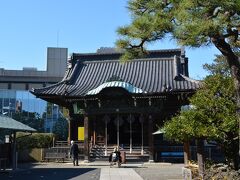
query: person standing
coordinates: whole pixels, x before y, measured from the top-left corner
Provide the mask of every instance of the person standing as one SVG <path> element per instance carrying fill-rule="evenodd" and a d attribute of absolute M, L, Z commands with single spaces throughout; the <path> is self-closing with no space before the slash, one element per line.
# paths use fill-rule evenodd
<path fill-rule="evenodd" d="M 78 146 L 73 140 L 71 141 L 70 156 L 72 157 L 73 161 L 73 165 L 75 166 L 79 166 L 78 161 L 78 155 L 79 151 Z"/>

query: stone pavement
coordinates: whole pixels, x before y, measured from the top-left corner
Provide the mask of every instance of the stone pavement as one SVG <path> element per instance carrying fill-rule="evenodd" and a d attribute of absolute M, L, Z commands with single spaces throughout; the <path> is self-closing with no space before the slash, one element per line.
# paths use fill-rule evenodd
<path fill-rule="evenodd" d="M 22 164 L 19 165 L 18 170 L 14 171 L 8 171 L 5 173 L 0 173 L 0 180 L 9 179 L 19 180 L 36 179 L 48 179 L 52 180 L 71 179 L 78 179 L 105 180 L 182 180 L 182 170 L 183 164 L 157 163 L 131 163 L 123 164 L 120 168 L 113 166 L 111 169 L 108 162 L 92 162 L 88 163 L 80 162 L 80 166 L 73 166 L 72 163 L 55 163 L 51 162 L 49 163 L 44 163 Z"/>
<path fill-rule="evenodd" d="M 152 163 L 150 164 L 144 164 L 142 168 L 134 168 L 135 171 L 145 180 L 181 180 L 183 179 L 182 174 L 182 167 L 184 167 L 184 165 L 183 164 L 179 164 L 161 163 Z"/>
<path fill-rule="evenodd" d="M 182 174 L 182 168 L 185 165 L 181 164 L 161 163 L 132 163 L 122 164 L 121 168 L 110 168 L 105 165 L 109 165 L 105 162 L 95 162 L 93 163 L 89 163 L 90 166 L 101 166 L 100 179 L 101 180 L 116 180 L 120 179 L 125 180 L 131 179 L 134 180 L 139 180 L 143 179 L 144 180 L 181 180 L 183 179 Z"/>
<path fill-rule="evenodd" d="M 135 172 L 132 168 L 101 168 L 100 179 L 101 180 L 143 180 L 140 175 Z"/>

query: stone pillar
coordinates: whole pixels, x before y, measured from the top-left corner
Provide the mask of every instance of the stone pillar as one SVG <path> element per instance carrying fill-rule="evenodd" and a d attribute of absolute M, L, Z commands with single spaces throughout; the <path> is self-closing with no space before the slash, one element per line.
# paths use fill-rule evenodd
<path fill-rule="evenodd" d="M 154 160 L 154 154 L 153 139 L 153 133 L 152 135 L 153 131 L 153 120 L 151 115 L 149 115 L 148 120 L 148 134 L 149 150 L 149 162 L 153 162 Z"/>
<path fill-rule="evenodd" d="M 184 141 L 184 164 L 187 165 L 188 165 L 190 158 L 190 148 L 189 141 Z"/>
<path fill-rule="evenodd" d="M 205 166 L 204 157 L 204 141 L 200 139 L 198 139 L 197 142 L 197 153 L 198 167 L 199 175 L 203 180 L 204 178 L 204 171 L 205 167 L 203 166 Z"/>
<path fill-rule="evenodd" d="M 85 162 L 89 162 L 89 146 L 88 133 L 89 119 L 87 115 L 84 115 L 84 160 Z"/>

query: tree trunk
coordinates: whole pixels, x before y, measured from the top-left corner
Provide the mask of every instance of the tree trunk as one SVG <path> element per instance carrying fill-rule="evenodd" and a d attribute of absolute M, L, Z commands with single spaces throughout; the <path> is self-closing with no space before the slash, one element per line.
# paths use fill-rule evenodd
<path fill-rule="evenodd" d="M 236 112 L 238 119 L 239 127 L 238 138 L 239 142 L 238 156 L 238 161 L 234 162 L 238 164 L 234 164 L 235 169 L 238 169 L 240 157 L 240 117 L 240 60 L 238 56 L 234 53 L 231 47 L 225 40 L 225 39 L 218 37 L 214 37 L 211 39 L 213 43 L 225 57 L 226 58 L 231 71 L 231 74 L 234 80 L 235 90 L 236 90 L 237 106 L 237 112 Z"/>
<path fill-rule="evenodd" d="M 224 141 L 220 141 L 217 143 L 222 144 L 222 148 L 224 152 L 226 160 L 229 166 L 233 167 L 234 169 L 236 169 L 239 167 L 234 167 L 234 166 L 238 165 L 237 160 L 238 162 L 238 156 L 237 158 L 238 150 L 238 141 L 236 140 L 234 140 L 235 134 L 231 132 L 230 132 L 225 136 L 230 137 Z"/>

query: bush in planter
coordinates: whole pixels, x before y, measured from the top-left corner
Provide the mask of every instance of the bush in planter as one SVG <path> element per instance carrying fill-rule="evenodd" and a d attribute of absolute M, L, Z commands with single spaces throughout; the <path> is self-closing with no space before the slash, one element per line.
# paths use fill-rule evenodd
<path fill-rule="evenodd" d="M 53 140 L 54 135 L 50 133 L 35 133 L 31 134 L 27 133 L 17 133 L 17 149 L 20 150 L 26 149 L 39 148 L 48 148 L 52 146 Z"/>
<path fill-rule="evenodd" d="M 52 147 L 54 134 L 48 133 L 35 133 L 31 134 L 27 133 L 17 133 L 17 143 L 18 159 L 20 162 L 24 162 L 41 161 L 43 157 L 42 156 L 42 148 L 47 148 Z"/>

